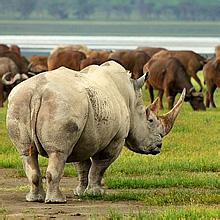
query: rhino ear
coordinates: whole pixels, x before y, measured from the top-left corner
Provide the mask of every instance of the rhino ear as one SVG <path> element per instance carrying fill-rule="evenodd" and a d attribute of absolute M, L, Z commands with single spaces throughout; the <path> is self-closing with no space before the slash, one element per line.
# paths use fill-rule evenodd
<path fill-rule="evenodd" d="M 147 80 L 148 76 L 148 75 L 146 72 L 145 74 L 136 80 L 133 81 L 134 89 L 136 90 L 140 90 L 140 89 L 143 85 L 146 80 Z"/>

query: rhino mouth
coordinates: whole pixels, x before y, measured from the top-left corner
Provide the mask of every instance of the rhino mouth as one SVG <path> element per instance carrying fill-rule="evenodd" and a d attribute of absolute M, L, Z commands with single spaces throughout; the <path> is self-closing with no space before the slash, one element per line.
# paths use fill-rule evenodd
<path fill-rule="evenodd" d="M 155 145 L 151 147 L 140 147 L 136 146 L 136 147 L 131 144 L 128 142 L 126 142 L 125 146 L 132 151 L 139 154 L 143 154 L 147 155 L 149 154 L 154 155 L 159 154 L 161 149 L 162 145 L 161 143 Z"/>
<path fill-rule="evenodd" d="M 156 147 L 156 148 L 146 150 L 138 148 L 136 148 L 129 146 L 128 148 L 134 152 L 139 154 L 143 154 L 148 155 L 148 154 L 155 155 L 160 153 L 160 148 Z"/>
<path fill-rule="evenodd" d="M 156 148 L 157 149 L 147 150 L 141 150 L 140 152 L 141 154 L 145 154 L 148 155 L 148 154 L 152 155 L 156 155 L 160 153 L 160 149 Z"/>
<path fill-rule="evenodd" d="M 152 151 L 148 154 L 155 155 L 156 155 L 160 153 L 160 150 L 154 150 Z"/>

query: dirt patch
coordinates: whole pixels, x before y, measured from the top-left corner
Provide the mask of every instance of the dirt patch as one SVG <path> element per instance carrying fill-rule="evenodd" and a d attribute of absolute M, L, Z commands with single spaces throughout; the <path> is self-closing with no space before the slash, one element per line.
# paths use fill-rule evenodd
<path fill-rule="evenodd" d="M 60 219 L 78 219 L 87 219 L 93 215 L 107 215 L 109 211 L 115 209 L 122 213 L 129 213 L 137 211 L 141 208 L 144 208 L 144 204 L 137 202 L 130 201 L 122 202 L 101 201 L 89 200 L 83 200 L 78 198 L 73 195 L 73 190 L 77 184 L 77 178 L 67 177 L 62 178 L 61 183 L 61 187 L 67 197 L 67 204 L 50 204 L 27 202 L 25 200 L 25 196 L 29 188 L 27 178 L 16 177 L 17 171 L 12 169 L 0 169 L 0 217 L 5 216 L 9 219 L 21 219 L 25 217 L 25 219 L 33 219 L 33 217 L 43 219 L 49 219 L 53 218 Z"/>

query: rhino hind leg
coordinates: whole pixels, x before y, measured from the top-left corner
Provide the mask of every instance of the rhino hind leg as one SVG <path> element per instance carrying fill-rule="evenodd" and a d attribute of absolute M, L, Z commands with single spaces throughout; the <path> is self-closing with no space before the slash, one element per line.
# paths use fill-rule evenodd
<path fill-rule="evenodd" d="M 43 189 L 42 182 L 42 180 L 38 163 L 38 154 L 34 153 L 31 155 L 27 155 L 29 156 L 23 155 L 23 164 L 26 175 L 30 183 L 31 187 L 29 192 L 26 196 L 26 201 L 35 202 L 43 202 L 45 198 L 45 193 Z"/>
<path fill-rule="evenodd" d="M 89 158 L 88 160 L 80 162 L 75 162 L 74 164 L 76 168 L 78 175 L 79 183 L 74 192 L 74 195 L 80 196 L 81 195 L 84 193 L 88 184 L 88 176 L 91 165 L 91 161 Z"/>
<path fill-rule="evenodd" d="M 86 194 L 90 194 L 95 195 L 104 194 L 105 190 L 102 185 L 102 179 L 105 171 L 118 156 L 121 151 L 123 144 L 124 146 L 124 140 L 119 140 L 121 141 L 114 141 L 110 143 L 108 147 L 104 150 L 96 154 L 92 157 L 92 164 L 90 169 L 88 178 L 89 180 L 88 185 L 85 191 Z"/>
<path fill-rule="evenodd" d="M 64 168 L 66 160 L 66 157 L 64 153 L 58 152 L 54 152 L 49 154 L 49 160 L 47 169 L 46 174 L 47 186 L 47 190 L 46 194 L 45 203 L 64 203 L 66 202 L 66 198 L 65 196 L 60 190 L 59 186 L 61 177 L 63 176 Z"/>

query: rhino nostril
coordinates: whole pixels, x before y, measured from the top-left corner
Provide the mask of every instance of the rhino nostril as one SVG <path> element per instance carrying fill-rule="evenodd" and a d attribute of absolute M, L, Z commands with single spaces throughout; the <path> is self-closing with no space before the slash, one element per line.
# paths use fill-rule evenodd
<path fill-rule="evenodd" d="M 162 144 L 157 144 L 156 146 L 159 148 L 163 147 L 162 146 Z"/>

